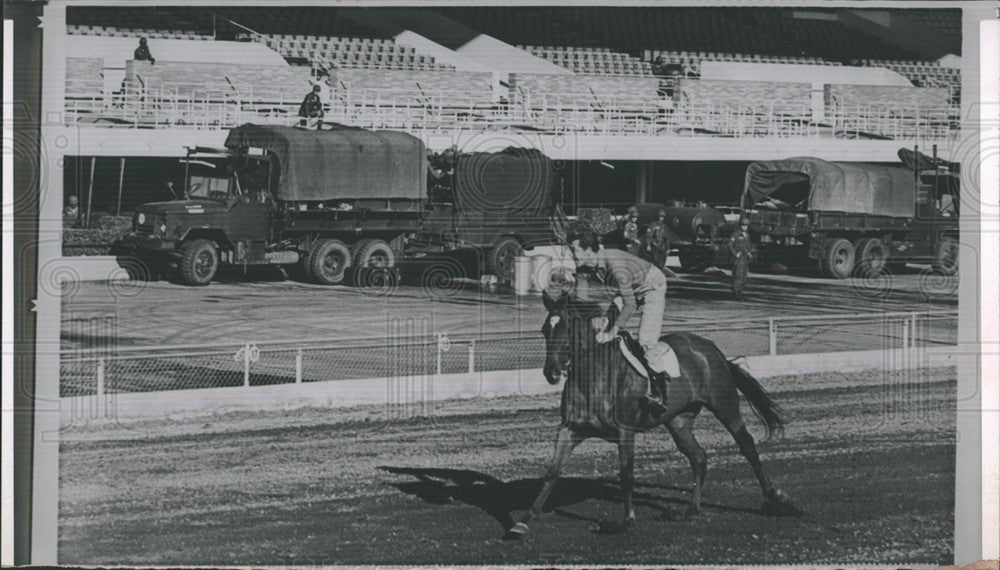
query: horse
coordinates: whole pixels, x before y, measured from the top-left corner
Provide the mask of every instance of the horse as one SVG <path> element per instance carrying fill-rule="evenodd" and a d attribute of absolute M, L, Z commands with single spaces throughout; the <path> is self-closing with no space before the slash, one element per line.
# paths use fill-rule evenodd
<path fill-rule="evenodd" d="M 642 399 L 648 389 L 648 378 L 637 371 L 623 354 L 617 340 L 601 344 L 596 341 L 596 333 L 610 329 L 618 315 L 618 308 L 613 302 L 605 313 L 600 304 L 571 297 L 565 292 L 556 300 L 544 292 L 543 299 L 548 314 L 542 329 L 546 342 L 546 358 L 542 374 L 554 386 L 565 380 L 561 401 L 561 424 L 556 439 L 554 456 L 544 475 L 542 488 L 529 510 L 504 536 L 509 540 L 520 539 L 529 531 L 528 524 L 538 517 L 555 486 L 562 468 L 577 445 L 593 436 L 618 445 L 620 482 L 625 514 L 618 527 L 624 530 L 635 524 L 636 518 L 633 503 L 635 435 L 665 425 L 677 447 L 688 458 L 693 474 L 693 492 L 684 516 L 688 518 L 699 514 L 708 458 L 694 437 L 692 423 L 703 408 L 710 410 L 735 439 L 741 453 L 750 464 L 763 493 L 765 510 L 778 514 L 802 514 L 784 492 L 773 486 L 762 466 L 754 439 L 741 416 L 738 392 L 743 394 L 751 408 L 764 425 L 769 439 L 784 429 L 783 412 L 753 376 L 734 360 L 728 360 L 714 343 L 695 334 L 673 333 L 661 337 L 676 352 L 682 375 L 669 383 L 666 396 L 667 411 L 657 416 L 647 411 Z"/>

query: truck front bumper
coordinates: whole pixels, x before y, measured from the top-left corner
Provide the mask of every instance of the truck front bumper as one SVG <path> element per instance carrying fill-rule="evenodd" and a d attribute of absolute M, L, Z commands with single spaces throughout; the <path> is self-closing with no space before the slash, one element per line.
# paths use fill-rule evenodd
<path fill-rule="evenodd" d="M 177 251 L 177 245 L 175 241 L 160 238 L 152 236 L 132 234 L 119 240 L 112 245 L 112 254 L 119 255 L 132 255 L 140 257 L 145 253 L 164 254 L 173 253 Z"/>

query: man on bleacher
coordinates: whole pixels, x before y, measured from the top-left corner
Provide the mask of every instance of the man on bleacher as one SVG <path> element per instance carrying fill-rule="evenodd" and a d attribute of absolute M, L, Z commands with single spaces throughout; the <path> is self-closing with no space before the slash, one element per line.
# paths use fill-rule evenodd
<path fill-rule="evenodd" d="M 324 110 L 320 95 L 321 87 L 317 83 L 305 97 L 300 107 L 298 114 L 303 118 L 300 122 L 300 126 L 311 127 L 314 123 L 317 129 L 319 129 L 324 115 Z"/>
<path fill-rule="evenodd" d="M 134 52 L 134 61 L 150 61 L 151 64 L 155 64 L 155 59 L 150 52 L 147 43 L 147 39 L 144 37 L 140 38 L 139 45 Z"/>

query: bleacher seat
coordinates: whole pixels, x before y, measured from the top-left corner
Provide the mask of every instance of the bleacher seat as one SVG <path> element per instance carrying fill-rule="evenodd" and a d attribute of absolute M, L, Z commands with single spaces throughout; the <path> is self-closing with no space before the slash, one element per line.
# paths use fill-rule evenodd
<path fill-rule="evenodd" d="M 360 68 L 342 68 L 335 70 L 331 78 L 331 84 L 336 95 L 352 104 L 358 104 L 364 101 L 395 101 L 401 104 L 420 104 L 437 103 L 469 105 L 491 105 L 493 100 L 492 74 L 485 72 L 461 72 L 436 70 L 370 69 Z"/>
<path fill-rule="evenodd" d="M 174 62 L 158 60 L 155 65 L 139 61 L 128 61 L 126 68 L 126 81 L 134 88 L 152 92 L 164 90 L 181 99 L 221 97 L 233 100 L 249 106 L 281 104 L 297 106 L 311 87 L 309 70 L 290 66 L 275 66 Z"/>

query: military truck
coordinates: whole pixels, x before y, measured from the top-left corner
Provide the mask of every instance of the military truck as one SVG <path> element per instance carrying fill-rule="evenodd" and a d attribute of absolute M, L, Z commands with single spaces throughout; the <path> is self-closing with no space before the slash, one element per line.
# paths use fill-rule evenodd
<path fill-rule="evenodd" d="M 369 130 L 328 124 L 322 131 L 248 124 L 230 130 L 224 149 L 191 148 L 184 159 L 186 184 L 178 200 L 143 204 L 134 213 L 132 234 L 114 244 L 113 253 L 137 257 L 154 274 L 176 272 L 182 282 L 192 285 L 208 285 L 221 264 L 297 266 L 311 279 L 322 284 L 340 284 L 348 276 L 374 273 L 390 274 L 398 259 L 412 251 L 478 246 L 487 258 L 487 269 L 508 276 L 525 240 L 544 237 L 523 217 L 495 217 L 500 210 L 511 210 L 509 197 L 522 195 L 499 182 L 459 185 L 452 199 L 428 196 L 427 152 L 421 140 L 407 133 Z M 457 171 L 459 178 L 482 179 L 498 163 L 509 163 L 508 159 L 479 158 Z M 551 168 L 549 160 L 539 153 L 532 165 Z M 544 215 L 553 195 L 546 186 L 546 207 L 534 212 Z M 468 224 L 475 217 L 492 217 L 490 223 Z M 484 189 L 483 195 L 469 194 Z"/>
<path fill-rule="evenodd" d="M 920 262 L 932 264 L 934 269 L 946 275 L 955 274 L 958 266 L 958 166 L 902 148 L 900 156 L 904 163 L 899 166 L 832 162 L 806 157 L 752 163 L 747 169 L 741 205 L 750 222 L 750 232 L 763 262 L 775 261 L 789 267 L 819 267 L 829 278 L 844 279 L 856 271 L 881 272 L 890 263 Z"/>

